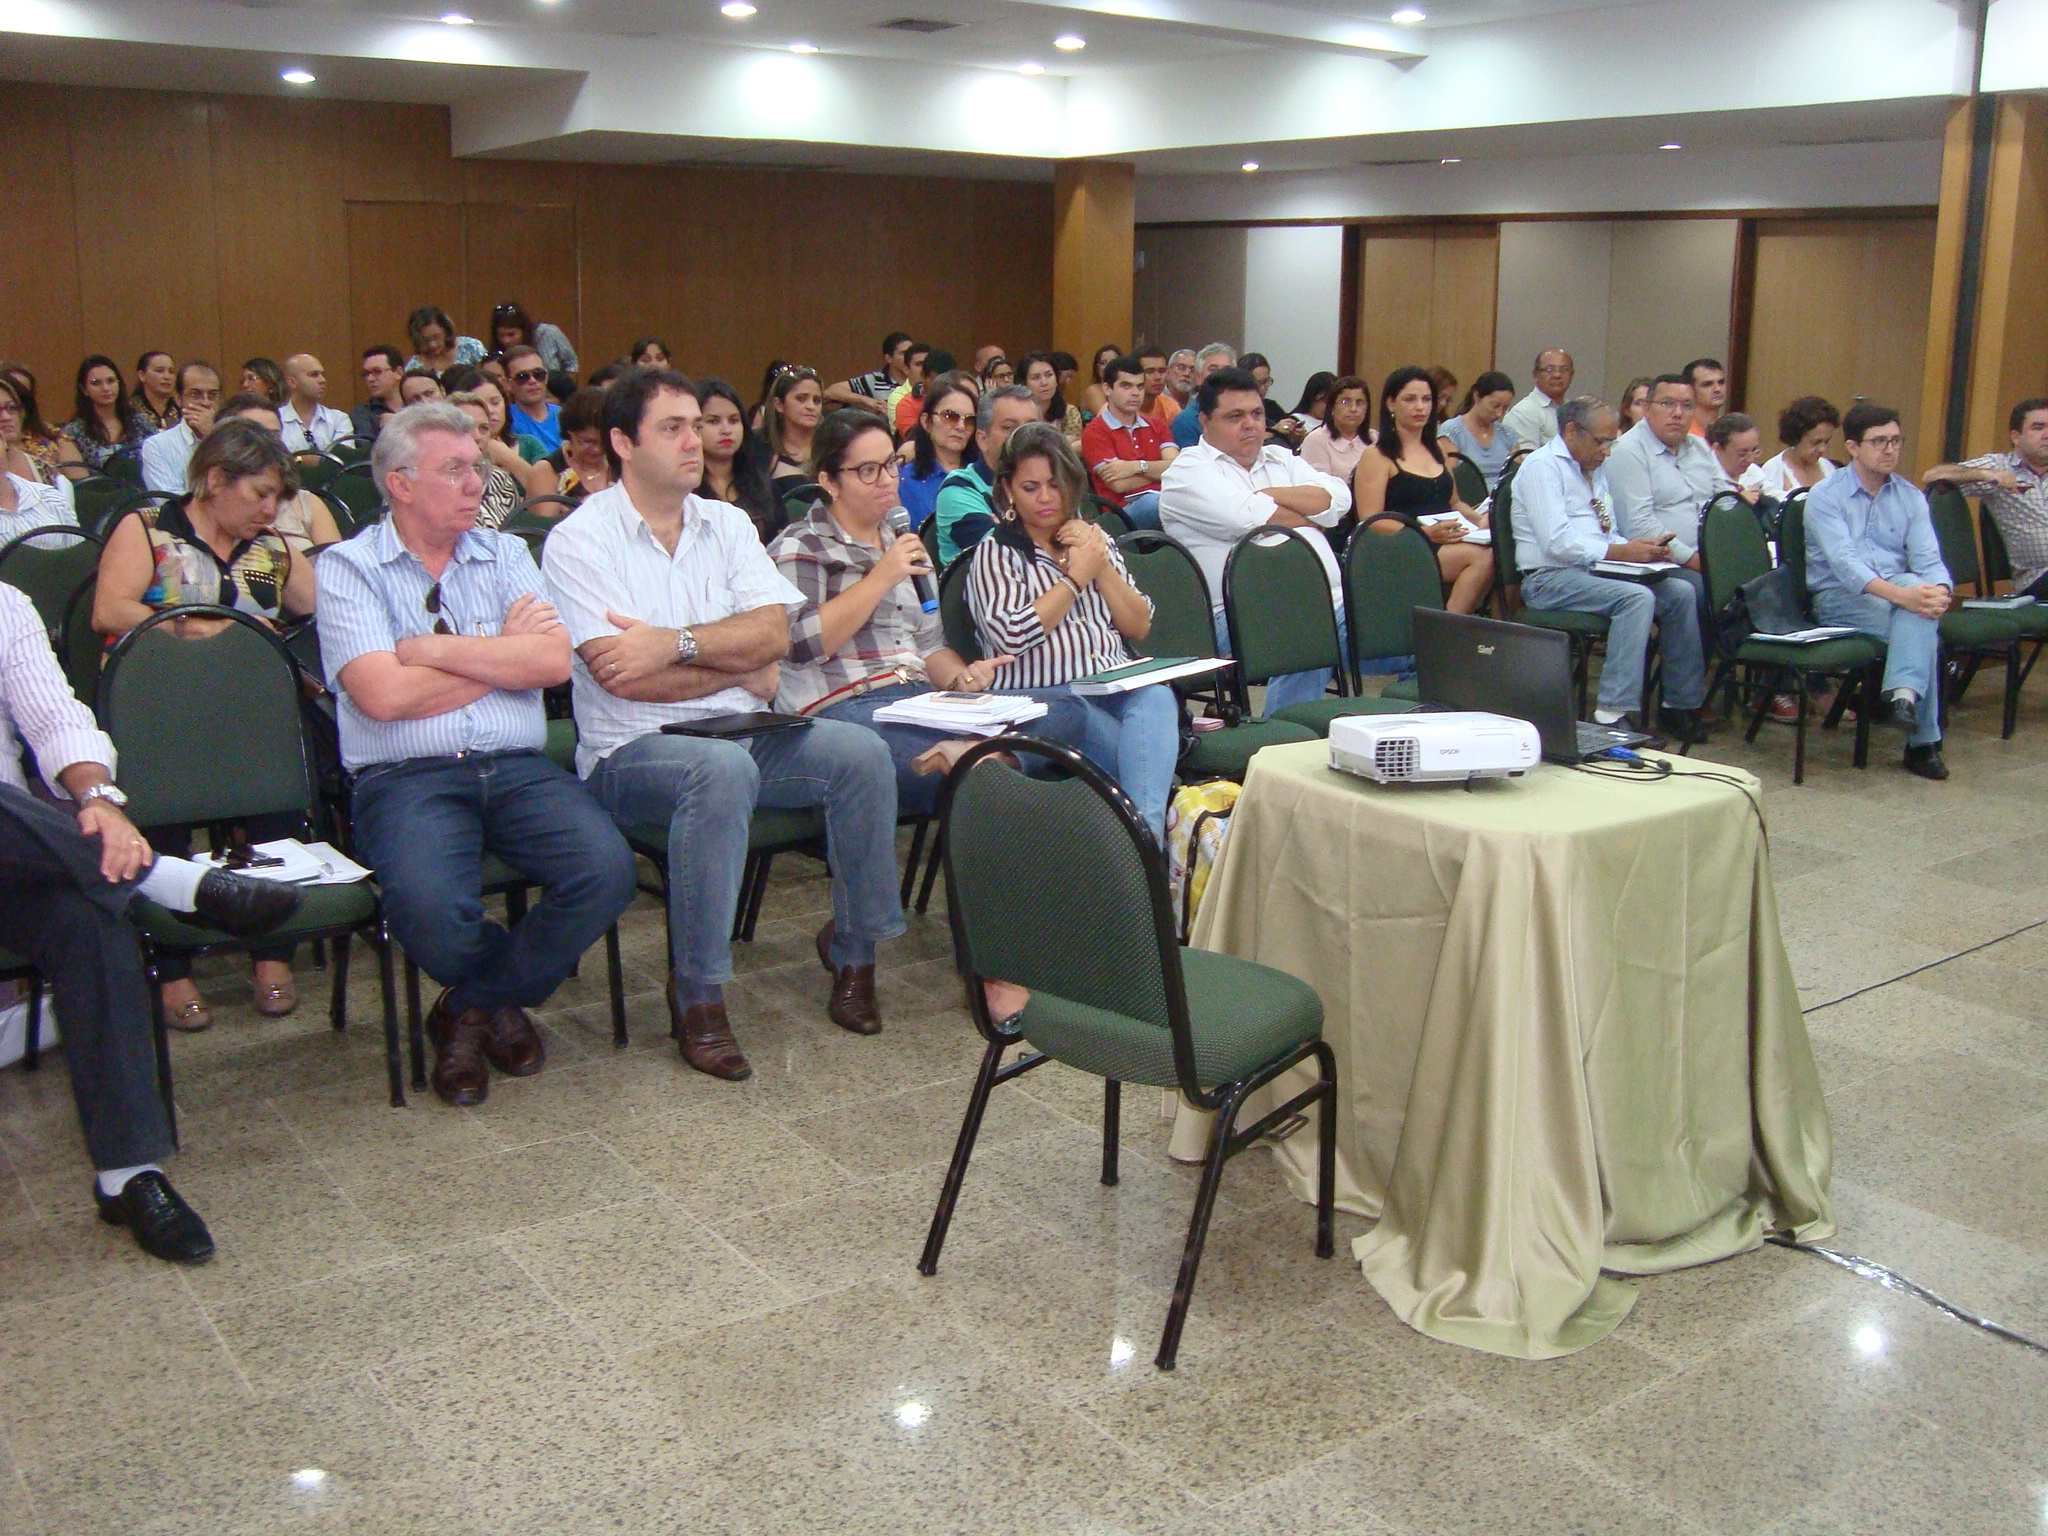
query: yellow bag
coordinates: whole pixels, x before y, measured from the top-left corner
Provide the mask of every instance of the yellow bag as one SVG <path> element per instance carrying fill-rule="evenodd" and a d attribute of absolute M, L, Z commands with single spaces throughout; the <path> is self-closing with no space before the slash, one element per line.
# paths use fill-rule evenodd
<path fill-rule="evenodd" d="M 1169 869 L 1177 926 L 1182 944 L 1186 942 L 1229 825 L 1230 817 L 1242 787 L 1231 780 L 1220 779 L 1175 789 L 1165 821 Z"/>

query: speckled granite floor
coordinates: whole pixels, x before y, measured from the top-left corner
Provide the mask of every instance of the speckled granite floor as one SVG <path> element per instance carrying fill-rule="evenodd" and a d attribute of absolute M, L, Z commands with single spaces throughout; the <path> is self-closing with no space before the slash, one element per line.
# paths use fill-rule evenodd
<path fill-rule="evenodd" d="M 246 1006 L 245 970 L 203 968 L 220 1023 L 175 1044 L 186 1147 L 172 1174 L 214 1225 L 220 1257 L 190 1273 L 155 1264 L 94 1218 L 62 1068 L 0 1078 L 1 1533 L 560 1533 L 1244 1532 L 2041 1533 L 2048 1492 L 2048 1361 L 1812 1258 L 1776 1249 L 1642 1283 L 1638 1307 L 1610 1340 L 1560 1363 L 1513 1363 L 1430 1342 L 1396 1323 L 1348 1262 L 1310 1257 L 1311 1220 L 1256 1152 L 1232 1165 L 1176 1374 L 1150 1367 L 1193 1182 L 1164 1156 L 1166 1126 L 1128 1100 L 1122 1187 L 1095 1183 L 1094 1081 L 1052 1067 L 998 1093 L 937 1280 L 912 1270 L 977 1055 L 936 914 L 885 952 L 886 1033 L 859 1040 L 829 1026 L 809 937 L 829 903 L 814 865 L 786 859 L 731 997 L 756 1079 L 724 1086 L 680 1067 L 665 1037 L 658 912 L 644 900 L 626 922 L 633 1047 L 610 1049 L 599 953 L 545 1014 L 551 1066 L 472 1110 L 385 1107 L 370 967 L 358 966 L 354 1028 L 334 1037 L 314 1006 L 269 1022 Z M 1847 738 L 1818 738 L 1806 787 L 1790 787 L 1791 733 L 1773 726 L 1753 749 L 1725 729 L 1707 753 L 1764 775 L 1787 935 L 1836 1122 L 1840 1244 L 2048 1340 L 2048 926 L 1950 957 L 2048 917 L 2048 694 L 2034 681 L 2016 740 L 1999 743 L 1989 690 L 1957 719 L 1946 786 L 1900 773 L 1896 736 L 1880 734 L 1869 773 L 1849 769 Z"/>

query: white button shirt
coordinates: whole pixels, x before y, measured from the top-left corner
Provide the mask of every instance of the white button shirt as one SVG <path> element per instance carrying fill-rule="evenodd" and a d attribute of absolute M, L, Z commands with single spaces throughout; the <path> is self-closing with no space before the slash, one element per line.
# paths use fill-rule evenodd
<path fill-rule="evenodd" d="M 77 700 L 58 665 L 40 617 L 28 597 L 12 586 L 0 584 L 0 784 L 26 788 L 21 752 L 23 740 L 34 751 L 41 776 L 54 795 L 68 796 L 55 775 L 80 761 L 98 763 L 112 775 L 117 760 L 112 742 L 98 727 L 91 712 Z"/>
<path fill-rule="evenodd" d="M 1340 612 L 1343 601 L 1342 579 L 1333 553 L 1320 528 L 1335 526 L 1352 507 L 1351 489 L 1343 480 L 1318 470 L 1290 450 L 1266 445 L 1251 467 L 1246 468 L 1202 438 L 1179 454 L 1160 482 L 1161 528 L 1188 548 L 1202 569 L 1215 612 L 1223 611 L 1223 571 L 1231 549 L 1243 535 L 1269 522 L 1279 506 L 1264 490 L 1280 486 L 1314 486 L 1331 494 L 1330 508 L 1312 519 L 1318 527 L 1300 529 L 1324 565 Z"/>
<path fill-rule="evenodd" d="M 280 435 L 286 448 L 293 453 L 315 450 L 326 451 L 336 439 L 350 436 L 353 429 L 349 417 L 338 410 L 322 405 L 315 405 L 310 423 L 300 417 L 291 401 L 287 400 L 279 409 L 281 427 Z"/>
<path fill-rule="evenodd" d="M 38 527 L 75 527 L 77 519 L 71 503 L 60 488 L 23 478 L 8 472 L 7 476 L 15 495 L 17 510 L 11 513 L 0 512 L 0 548 Z M 61 547 L 73 541 L 64 539 L 39 541 L 38 547 Z"/>
<path fill-rule="evenodd" d="M 183 494 L 188 490 L 187 467 L 199 441 L 189 423 L 182 421 L 176 426 L 151 435 L 143 442 L 140 458 L 142 477 L 146 490 Z"/>
<path fill-rule="evenodd" d="M 612 751 L 671 722 L 763 710 L 762 700 L 738 685 L 689 701 L 648 704 L 613 696 L 591 677 L 579 651 L 586 642 L 621 632 L 606 617 L 608 611 L 668 629 L 705 625 L 772 604 L 794 611 L 804 604 L 803 594 L 771 563 L 747 514 L 730 504 L 693 495 L 686 499 L 681 537 L 672 556 L 654 535 L 620 483 L 593 495 L 549 533 L 543 574 L 551 599 L 579 652 L 572 663 L 572 699 L 579 736 L 577 771 L 586 777 Z"/>
<path fill-rule="evenodd" d="M 1558 437 L 1557 405 L 1539 389 L 1533 389 L 1506 412 L 1501 424 L 1512 433 L 1519 443 L 1539 447 Z"/>

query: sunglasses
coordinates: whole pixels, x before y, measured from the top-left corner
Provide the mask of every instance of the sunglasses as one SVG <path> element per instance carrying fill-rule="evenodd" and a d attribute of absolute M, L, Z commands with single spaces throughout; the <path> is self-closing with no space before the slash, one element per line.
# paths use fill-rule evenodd
<path fill-rule="evenodd" d="M 442 592 L 441 583 L 437 580 L 429 590 L 424 599 L 424 610 L 435 617 L 432 632 L 438 635 L 453 635 L 455 631 L 443 613 Z"/>
<path fill-rule="evenodd" d="M 512 381 L 520 383 L 545 381 L 547 377 L 546 370 L 532 370 L 528 369 L 514 373 L 510 376 Z"/>

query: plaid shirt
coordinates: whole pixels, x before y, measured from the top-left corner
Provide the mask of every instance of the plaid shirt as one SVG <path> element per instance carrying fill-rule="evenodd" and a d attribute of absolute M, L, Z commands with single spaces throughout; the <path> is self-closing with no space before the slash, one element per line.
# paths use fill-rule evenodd
<path fill-rule="evenodd" d="M 902 581 L 878 603 L 872 616 L 835 652 L 824 651 L 822 606 L 863 580 L 879 563 L 883 550 L 847 537 L 822 503 L 806 517 L 787 526 L 773 541 L 768 551 L 779 572 L 803 593 L 802 607 L 791 611 L 789 653 L 782 666 L 778 708 L 800 711 L 848 685 L 903 666 L 912 680 L 928 680 L 923 659 L 946 645 L 939 616 L 923 610 L 913 581 Z"/>
<path fill-rule="evenodd" d="M 1990 454 L 1963 461 L 1961 467 L 1985 470 L 2011 470 L 2018 480 L 2020 488 L 2011 492 L 1990 484 L 1970 488 L 1981 491 L 1983 505 L 1991 514 L 2012 558 L 2015 591 L 2024 591 L 2048 573 L 2048 481 L 2036 476 L 2018 452 Z"/>

